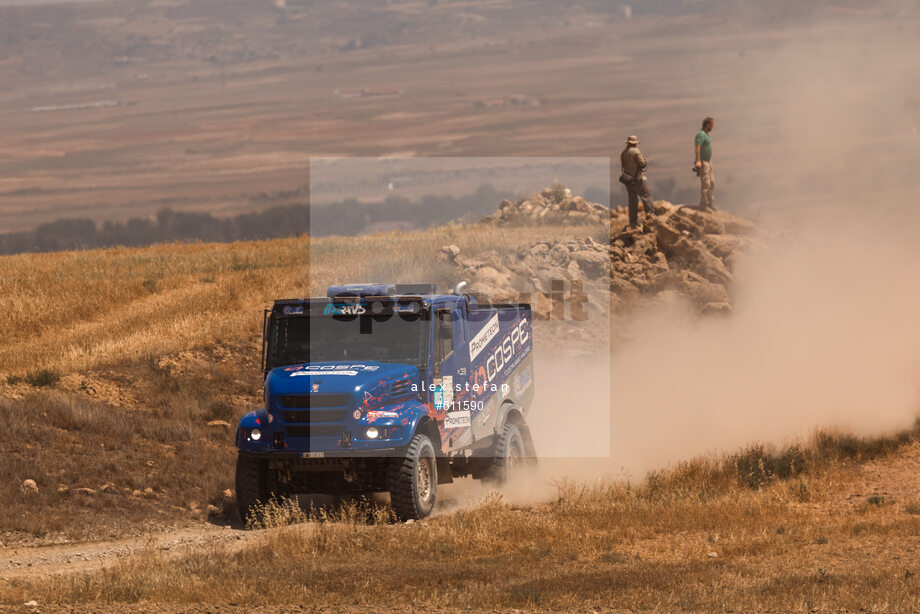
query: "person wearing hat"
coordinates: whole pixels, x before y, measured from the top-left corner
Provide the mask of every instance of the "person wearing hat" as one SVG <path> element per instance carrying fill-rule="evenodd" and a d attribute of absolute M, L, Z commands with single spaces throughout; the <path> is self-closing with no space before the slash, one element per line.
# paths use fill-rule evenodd
<path fill-rule="evenodd" d="M 714 126 L 714 118 L 706 117 L 703 121 L 701 129 L 695 137 L 695 169 L 701 181 L 701 199 L 699 207 L 702 210 L 715 210 L 714 201 L 714 178 L 712 162 L 712 143 L 710 134 Z"/>
<path fill-rule="evenodd" d="M 652 211 L 650 194 L 644 172 L 647 166 L 646 160 L 638 147 L 639 141 L 637 136 L 631 134 L 626 141 L 626 147 L 621 154 L 621 162 L 622 172 L 620 179 L 627 189 L 628 200 L 629 228 L 638 228 L 638 199 L 642 199 L 647 219 Z"/>

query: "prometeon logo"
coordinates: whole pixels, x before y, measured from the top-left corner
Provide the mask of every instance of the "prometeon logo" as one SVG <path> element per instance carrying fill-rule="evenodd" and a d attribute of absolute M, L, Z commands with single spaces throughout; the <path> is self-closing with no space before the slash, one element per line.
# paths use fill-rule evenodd
<path fill-rule="evenodd" d="M 326 305 L 323 315 L 362 315 L 366 313 L 364 306 L 359 304 L 351 305 L 338 305 L 330 303 Z"/>

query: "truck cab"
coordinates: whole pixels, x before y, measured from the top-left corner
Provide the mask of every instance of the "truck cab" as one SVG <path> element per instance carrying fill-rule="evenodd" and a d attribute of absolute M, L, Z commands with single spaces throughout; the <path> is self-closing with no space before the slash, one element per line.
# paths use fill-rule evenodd
<path fill-rule="evenodd" d="M 401 519 L 425 518 L 434 508 L 438 485 L 462 476 L 502 481 L 521 463 L 532 462 L 536 455 L 526 421 L 534 398 L 533 338 L 531 312 L 528 304 L 491 304 L 465 294 L 436 294 L 433 284 L 352 284 L 331 286 L 323 298 L 277 300 L 265 314 L 263 342 L 264 407 L 243 416 L 237 430 L 237 499 L 242 517 L 247 518 L 259 504 L 271 498 L 306 493 L 348 494 L 389 491 L 394 513 Z"/>

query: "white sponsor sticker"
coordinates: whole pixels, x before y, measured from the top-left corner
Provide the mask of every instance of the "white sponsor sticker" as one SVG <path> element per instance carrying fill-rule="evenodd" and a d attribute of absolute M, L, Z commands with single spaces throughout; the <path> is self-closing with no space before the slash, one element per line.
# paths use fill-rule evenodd
<path fill-rule="evenodd" d="M 499 323 L 497 312 L 473 338 L 470 342 L 469 348 L 471 362 L 478 355 L 499 332 Z"/>
<path fill-rule="evenodd" d="M 443 398 L 443 407 L 448 409 L 452 406 L 453 400 L 454 387 L 452 379 L 452 376 L 445 376 L 442 378 Z"/>
<path fill-rule="evenodd" d="M 324 458 L 324 452 L 305 452 L 301 453 L 301 458 Z"/>
<path fill-rule="evenodd" d="M 354 376 L 358 374 L 358 371 L 348 370 L 346 371 L 298 371 L 291 373 L 291 377 L 299 376 L 316 375 L 320 375 L 324 376 L 331 375 L 343 375 Z"/>
<path fill-rule="evenodd" d="M 379 366 L 359 364 L 343 364 L 339 365 L 307 365 L 302 368 L 309 371 L 327 372 L 325 371 L 348 369 L 355 370 L 374 371 L 378 370 Z"/>
<path fill-rule="evenodd" d="M 447 412 L 444 422 L 444 428 L 454 428 L 471 427 L 471 418 L 470 411 Z"/>

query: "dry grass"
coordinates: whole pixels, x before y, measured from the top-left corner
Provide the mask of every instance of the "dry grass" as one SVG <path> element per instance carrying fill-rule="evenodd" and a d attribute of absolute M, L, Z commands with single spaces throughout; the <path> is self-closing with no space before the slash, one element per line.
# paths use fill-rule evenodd
<path fill-rule="evenodd" d="M 0 601 L 13 604 L 35 599 L 42 603 L 283 604 L 389 608 L 475 608 L 712 610 L 915 609 L 920 597 L 913 549 L 920 539 L 917 501 L 878 495 L 853 506 L 840 498 L 865 460 L 894 458 L 920 435 L 917 428 L 897 436 L 867 439 L 824 433 L 797 447 L 778 451 L 759 444 L 725 457 L 696 459 L 649 476 L 640 486 L 614 483 L 560 485 L 554 500 L 522 510 L 494 495 L 470 508 L 409 525 L 392 524 L 389 508 L 361 502 L 308 513 L 283 501 L 264 508 L 265 538 L 239 551 L 215 547 L 176 559 L 151 552 L 103 571 L 40 579 L 26 578 L 0 584 Z M 452 281 L 447 267 L 433 258 L 442 244 L 453 243 L 472 253 L 497 244 L 530 243 L 547 235 L 544 229 L 528 229 L 509 237 L 500 231 L 449 227 L 429 232 L 313 241 L 312 253 L 338 265 L 309 267 L 306 239 L 228 245 L 174 245 L 149 248 L 0 258 L 3 381 L 24 378 L 2 389 L 0 431 L 5 461 L 0 467 L 3 542 L 110 537 L 205 520 L 204 506 L 227 504 L 222 490 L 232 487 L 233 449 L 229 432 L 207 428 L 207 419 L 233 420 L 259 400 L 258 337 L 262 308 L 274 297 L 316 293 L 333 281 L 391 278 L 368 253 L 394 261 L 401 281 Z M 49 387 L 29 384 L 43 368 L 63 376 Z M 22 495 L 18 486 L 26 477 L 38 481 L 38 495 Z M 568 229 L 572 236 L 585 236 L 591 229 Z M 25 283 L 35 262 L 35 283 Z"/>
<path fill-rule="evenodd" d="M 547 238 L 582 237 L 598 233 L 596 227 L 518 229 L 513 233 L 493 228 L 448 226 L 421 233 L 391 233 L 355 238 L 300 238 L 229 244 L 171 244 L 139 249 L 118 249 L 0 257 L 0 374 L 17 376 L 31 369 L 54 368 L 67 372 L 109 367 L 207 345 L 222 339 L 252 339 L 260 334 L 261 312 L 274 298 L 323 294 L 328 283 L 373 280 L 407 282 L 430 281 L 452 283 L 450 266 L 437 260 L 439 247 L 449 242 L 476 253 L 489 249 L 503 250 Z"/>
<path fill-rule="evenodd" d="M 423 233 L 393 233 L 356 238 L 292 239 L 231 244 L 171 244 L 138 249 L 119 249 L 0 257 L 0 437 L 6 459 L 0 466 L 0 497 L 10 502 L 0 514 L 0 534 L 6 544 L 31 539 L 91 539 L 137 532 L 149 523 L 174 525 L 203 517 L 207 504 L 224 505 L 223 491 L 232 487 L 234 452 L 231 432 L 206 427 L 208 420 L 220 419 L 234 425 L 239 416 L 257 406 L 261 399 L 260 346 L 262 311 L 274 298 L 322 294 L 329 283 L 361 280 L 454 282 L 449 265 L 436 259 L 441 246 L 451 242 L 470 252 L 500 251 L 553 235 L 582 237 L 597 231 L 593 228 L 531 228 L 509 235 L 496 229 L 448 226 Z M 23 499 L 18 486 L 26 479 L 37 480 L 40 495 Z M 106 494 L 86 495 L 75 492 L 79 487 L 97 490 L 107 482 L 115 485 Z M 152 487 L 154 494 L 138 497 L 130 493 Z M 378 267 L 382 259 L 394 263 L 387 271 Z"/>
<path fill-rule="evenodd" d="M 920 519 L 894 506 L 877 505 L 843 508 L 832 503 L 840 482 L 849 479 L 847 465 L 827 459 L 796 477 L 752 489 L 724 463 L 702 459 L 684 465 L 646 485 L 631 487 L 623 484 L 561 485 L 553 501 L 522 510 L 493 495 L 475 507 L 410 525 L 381 524 L 387 517 L 355 506 L 332 518 L 268 530 L 264 540 L 237 552 L 217 548 L 175 560 L 153 554 L 103 572 L 9 585 L 3 592 L 12 601 L 29 597 L 52 603 L 219 603 L 333 605 L 352 607 L 401 608 L 408 602 L 422 608 L 524 608 L 581 611 L 597 608 L 666 610 L 842 610 L 902 611 L 913 609 L 920 599 L 917 560 L 903 556 L 899 544 L 916 543 L 920 535 Z M 306 518 L 276 506 L 272 513 L 277 525 Z"/>

